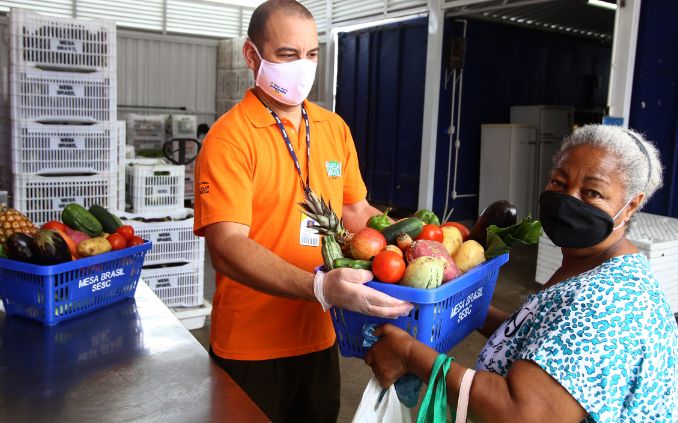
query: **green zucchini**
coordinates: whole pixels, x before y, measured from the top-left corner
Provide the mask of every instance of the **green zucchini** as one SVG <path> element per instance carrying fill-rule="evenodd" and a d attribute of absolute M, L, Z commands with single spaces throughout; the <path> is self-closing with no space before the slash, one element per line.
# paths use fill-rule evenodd
<path fill-rule="evenodd" d="M 416 217 L 410 217 L 396 222 L 382 230 L 382 232 L 388 244 L 395 244 L 395 243 L 399 234 L 406 233 L 414 240 L 421 232 L 424 224 L 423 221 Z"/>
<path fill-rule="evenodd" d="M 107 233 L 114 233 L 118 227 L 123 226 L 122 221 L 116 216 L 111 213 L 100 205 L 95 204 L 89 207 L 89 211 L 101 224 L 103 231 Z"/>
<path fill-rule="evenodd" d="M 372 265 L 372 261 L 350 259 L 348 258 L 336 258 L 333 263 L 334 268 L 347 268 L 367 270 L 371 270 Z"/>
<path fill-rule="evenodd" d="M 101 223 L 87 209 L 77 204 L 73 203 L 68 205 L 62 210 L 61 217 L 62 222 L 74 230 L 80 231 L 92 237 L 100 236 L 103 231 Z"/>

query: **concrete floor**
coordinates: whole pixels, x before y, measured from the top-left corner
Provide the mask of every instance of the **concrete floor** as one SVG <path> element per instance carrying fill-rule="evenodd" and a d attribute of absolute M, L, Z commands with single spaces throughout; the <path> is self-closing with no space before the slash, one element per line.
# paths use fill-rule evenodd
<path fill-rule="evenodd" d="M 492 304 L 500 309 L 510 312 L 523 303 L 527 296 L 538 290 L 540 286 L 534 280 L 537 257 L 537 245 L 513 248 L 509 262 L 501 268 L 493 297 Z M 364 390 L 372 375 L 371 369 L 361 360 L 353 358 L 346 358 L 340 357 L 341 379 L 341 406 L 338 423 L 347 423 L 351 421 L 360 401 Z M 478 354 L 487 340 L 475 331 L 449 352 L 460 363 L 467 366 L 473 366 Z M 205 298 L 211 301 L 215 289 L 214 282 L 214 271 L 207 256 L 205 268 Z M 205 326 L 197 330 L 191 331 L 198 341 L 207 348 L 209 341 L 209 318 Z M 416 417 L 416 407 L 412 413 Z"/>

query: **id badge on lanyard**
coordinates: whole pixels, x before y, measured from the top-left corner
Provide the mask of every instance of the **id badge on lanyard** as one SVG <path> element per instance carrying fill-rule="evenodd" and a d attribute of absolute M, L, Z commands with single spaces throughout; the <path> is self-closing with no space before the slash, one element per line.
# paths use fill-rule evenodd
<path fill-rule="evenodd" d="M 301 108 L 302 116 L 305 123 L 306 135 L 307 169 L 307 177 L 305 182 L 304 182 L 300 165 L 295 151 L 282 121 L 272 109 L 262 102 L 263 104 L 276 121 L 300 179 L 303 188 L 306 194 L 310 189 L 310 126 L 307 113 L 302 103 Z M 320 245 L 320 238 L 315 229 L 312 229 L 312 225 L 317 223 L 302 212 L 300 221 L 299 240 L 300 245 L 307 246 L 316 247 Z"/>

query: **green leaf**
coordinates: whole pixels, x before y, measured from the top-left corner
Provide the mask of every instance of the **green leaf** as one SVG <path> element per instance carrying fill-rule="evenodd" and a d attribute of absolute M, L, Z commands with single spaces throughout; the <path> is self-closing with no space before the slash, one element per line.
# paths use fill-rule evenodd
<path fill-rule="evenodd" d="M 503 254 L 509 252 L 511 247 L 515 245 L 528 245 L 538 243 L 542 228 L 539 221 L 528 216 L 516 224 L 505 228 L 500 228 L 495 225 L 490 225 L 487 230 L 485 258 L 489 259 Z"/>

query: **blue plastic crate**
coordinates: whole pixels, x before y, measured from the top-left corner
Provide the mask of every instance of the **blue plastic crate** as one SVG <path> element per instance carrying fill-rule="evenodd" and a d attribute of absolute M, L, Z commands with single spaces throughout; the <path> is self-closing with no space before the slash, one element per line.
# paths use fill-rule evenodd
<path fill-rule="evenodd" d="M 151 249 L 153 243 L 146 241 L 144 244 L 51 266 L 38 265 L 0 258 L 0 294 L 7 314 L 20 316 L 39 321 L 47 326 L 52 326 L 62 321 L 85 314 L 134 295 L 146 252 Z"/>
<path fill-rule="evenodd" d="M 367 350 L 362 344 L 362 330 L 365 323 L 376 324 L 391 323 L 405 330 L 418 340 L 442 353 L 447 352 L 468 335 L 484 323 L 493 293 L 500 267 L 508 261 L 509 255 L 503 254 L 479 265 L 460 276 L 434 289 L 427 290 L 373 281 L 366 285 L 399 299 L 413 303 L 414 307 L 410 314 L 396 319 L 388 319 L 369 316 L 335 307 L 331 308 L 330 312 L 334 326 L 340 351 L 343 356 L 363 358 Z"/>

